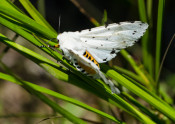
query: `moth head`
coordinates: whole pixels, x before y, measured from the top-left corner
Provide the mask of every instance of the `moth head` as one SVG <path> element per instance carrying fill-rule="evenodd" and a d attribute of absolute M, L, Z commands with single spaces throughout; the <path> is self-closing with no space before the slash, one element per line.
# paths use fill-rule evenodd
<path fill-rule="evenodd" d="M 54 45 L 54 48 L 59 48 L 60 46 L 61 45 L 58 44 Z"/>
<path fill-rule="evenodd" d="M 59 48 L 60 47 L 59 42 L 59 34 L 56 39 L 57 39 L 58 43 L 59 44 L 54 45 L 55 48 Z"/>

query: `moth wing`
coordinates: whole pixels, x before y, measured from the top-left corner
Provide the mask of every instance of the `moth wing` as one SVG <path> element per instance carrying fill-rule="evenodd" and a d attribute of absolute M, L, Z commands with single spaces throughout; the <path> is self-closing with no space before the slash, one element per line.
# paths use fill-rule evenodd
<path fill-rule="evenodd" d="M 80 32 L 79 33 L 79 37 L 81 41 L 82 46 L 86 48 L 97 61 L 99 63 L 103 63 L 108 61 L 115 57 L 117 52 L 121 51 L 120 50 L 133 45 L 144 33 L 148 27 L 148 24 L 140 22 L 141 21 L 136 21 L 134 22 L 122 22 L 118 24 L 114 23 L 107 26 L 102 26 L 94 28 L 87 30 L 83 30 Z"/>

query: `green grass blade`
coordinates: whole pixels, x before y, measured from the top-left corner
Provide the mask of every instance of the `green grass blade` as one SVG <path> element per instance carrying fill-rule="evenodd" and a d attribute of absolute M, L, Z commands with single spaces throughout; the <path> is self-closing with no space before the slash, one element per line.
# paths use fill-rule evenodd
<path fill-rule="evenodd" d="M 152 9 L 153 5 L 152 7 L 153 1 L 151 0 L 147 0 L 147 14 L 149 25 L 150 28 L 152 28 L 153 24 Z"/>
<path fill-rule="evenodd" d="M 16 12 L 21 12 L 19 13 L 23 12 L 17 7 L 9 0 L 0 0 L 0 5 L 2 5 L 6 7 L 7 8 L 11 9 Z"/>
<path fill-rule="evenodd" d="M 57 33 L 43 17 L 35 8 L 31 3 L 29 0 L 19 0 L 20 2 L 26 10 L 35 21 L 40 24 L 51 30 L 55 33 Z"/>
<path fill-rule="evenodd" d="M 63 95 L 59 93 L 48 89 L 43 87 L 41 87 L 35 84 L 29 82 L 23 81 L 23 83 L 31 88 L 36 91 L 50 95 L 57 98 L 68 102 L 83 108 L 85 109 L 93 112 L 96 113 L 101 116 L 109 119 L 117 123 L 121 123 L 121 122 L 112 116 L 99 110 L 89 106 L 79 101 Z M 4 80 L 7 80 L 11 82 L 19 84 L 23 86 L 23 84 L 18 82 L 16 82 L 15 78 L 12 76 L 2 73 L 0 73 L 0 78 Z"/>
<path fill-rule="evenodd" d="M 146 11 L 145 7 L 145 3 L 144 0 L 138 0 L 139 14 L 140 18 L 142 21 L 147 22 Z"/>
<path fill-rule="evenodd" d="M 161 120 L 159 119 L 157 115 L 156 115 L 152 112 L 148 110 L 145 106 L 142 105 L 135 99 L 130 95 L 124 92 L 122 92 L 122 96 L 126 98 L 127 99 L 136 106 L 139 108 L 137 109 L 139 109 L 150 117 L 152 118 L 152 121 L 153 119 L 156 123 L 161 124 L 162 124 Z"/>
<path fill-rule="evenodd" d="M 126 50 L 121 50 L 121 53 L 126 60 L 128 61 L 135 71 L 142 79 L 144 81 L 144 85 L 145 85 L 150 89 L 151 89 L 151 85 L 149 80 L 148 79 L 145 75 L 137 65 L 135 61 L 133 59 L 128 53 Z"/>
<path fill-rule="evenodd" d="M 168 117 L 175 122 L 175 110 L 167 104 L 161 100 L 157 98 L 156 97 L 151 95 L 148 91 L 142 89 L 125 78 L 118 73 L 106 66 L 107 67 L 103 67 L 103 69 L 106 73 L 109 76 L 115 80 L 123 86 L 130 90 L 132 92 L 140 97 L 156 108 L 158 110 Z"/>
<path fill-rule="evenodd" d="M 104 12 L 103 18 L 101 22 L 101 25 L 105 25 L 107 22 L 107 11 L 105 9 Z"/>
<path fill-rule="evenodd" d="M 86 123 L 72 114 L 57 104 L 53 101 L 49 99 L 49 98 L 42 94 L 43 93 L 38 92 L 32 88 L 25 82 L 14 76 L 10 76 L 2 73 L 0 73 L 0 79 L 2 79 L 14 82 L 18 84 L 21 84 L 23 88 L 24 88 L 31 93 L 37 97 L 52 108 L 55 111 L 59 113 L 64 117 L 66 118 L 71 122 L 79 124 L 86 124 Z M 2 66 L 3 66 L 1 62 L 0 64 Z M 9 70 L 5 70 L 8 71 L 9 73 Z M 10 73 L 13 75 L 11 72 Z"/>
<path fill-rule="evenodd" d="M 0 15 L 0 23 L 5 26 L 9 28 L 10 29 L 23 37 L 29 41 L 36 46 L 41 46 L 44 44 L 40 42 L 42 41 L 38 40 L 38 38 L 36 36 L 31 34 L 33 32 L 29 33 L 29 31 L 25 31 L 29 29 L 26 29 L 25 25 L 22 24 L 13 20 L 12 20 L 9 18 L 3 15 Z M 59 61 L 62 59 L 62 55 L 59 54 L 59 53 L 48 48 L 40 48 L 44 51 L 49 55 L 53 57 Z M 52 46 L 56 44 L 52 42 L 51 42 L 47 43 Z"/>
<path fill-rule="evenodd" d="M 13 9 L 6 8 L 5 6 L 1 5 L 0 6 L 0 13 L 1 13 L 18 21 L 22 23 L 23 24 L 25 24 L 26 28 L 29 28 L 27 29 L 31 30 L 37 34 L 41 35 L 43 37 L 50 39 L 52 38 L 56 38 L 57 34 L 53 32 L 54 31 L 48 29 L 41 25 L 35 22 L 35 21 L 23 14 L 12 10 Z"/>
<path fill-rule="evenodd" d="M 150 28 L 148 28 L 148 29 L 144 35 L 141 41 L 142 45 L 143 61 L 143 63 L 145 67 L 148 71 L 151 76 L 153 77 L 153 60 L 152 53 L 149 51 L 153 51 L 150 49 L 152 48 L 151 44 L 152 45 L 149 40 L 150 35 L 149 37 Z M 138 0 L 139 14 L 141 21 L 146 22 L 148 22 L 147 18 L 146 14 L 147 16 L 146 11 L 145 4 L 144 0 Z"/>
<path fill-rule="evenodd" d="M 157 88 L 159 87 L 158 80 L 158 76 L 160 65 L 161 48 L 162 31 L 163 16 L 164 6 L 165 1 L 163 0 L 159 0 L 158 8 L 157 23 L 157 27 L 156 42 L 156 50 L 155 65 L 155 79 L 157 84 Z"/>
<path fill-rule="evenodd" d="M 87 123 L 82 120 L 78 118 L 66 110 L 64 109 L 60 106 L 54 102 L 52 101 L 44 95 L 38 92 L 35 92 L 37 91 L 30 89 L 32 88 L 26 88 L 41 100 L 51 107 L 57 112 L 58 112 L 64 117 L 68 119 L 71 123 L 81 124 L 85 124 Z"/>

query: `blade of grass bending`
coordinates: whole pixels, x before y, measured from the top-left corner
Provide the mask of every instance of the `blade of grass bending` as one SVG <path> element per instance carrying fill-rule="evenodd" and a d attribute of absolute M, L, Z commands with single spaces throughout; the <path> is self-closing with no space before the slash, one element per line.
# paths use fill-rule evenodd
<path fill-rule="evenodd" d="M 159 111 L 163 113 L 164 115 L 168 117 L 175 122 L 175 110 L 170 106 L 162 100 L 156 99 L 156 97 L 151 95 L 151 94 L 137 86 L 138 85 L 133 84 L 133 83 L 122 76 L 118 73 L 106 66 L 107 67 L 102 66 L 104 67 L 102 68 L 104 72 L 106 72 L 107 75 L 118 82 L 119 83 L 125 87 L 129 90 L 143 99 L 153 106 Z"/>
<path fill-rule="evenodd" d="M 125 92 L 122 92 L 122 96 L 124 97 L 136 106 L 139 108 L 137 109 L 139 109 L 150 117 L 152 117 L 150 118 L 156 122 L 156 123 L 161 124 L 162 124 L 162 121 L 158 118 L 159 117 L 152 112 L 148 110 L 150 109 L 148 109 L 143 105 L 141 104 L 135 99 L 130 95 Z"/>
<path fill-rule="evenodd" d="M 0 5 L 5 6 L 7 8 L 9 8 L 16 12 L 18 12 L 22 13 L 22 11 L 17 7 L 9 0 L 0 0 Z"/>
<path fill-rule="evenodd" d="M 59 113 L 64 117 L 66 118 L 71 122 L 73 122 L 79 124 L 87 124 L 84 121 L 78 118 L 63 108 L 57 104 L 53 101 L 51 100 L 47 97 L 41 93 L 37 91 L 31 87 L 24 81 L 23 81 L 14 75 L 4 64 L 0 62 L 1 68 L 3 65 L 4 70 L 11 75 L 13 76 L 9 76 L 2 73 L 0 73 L 0 78 L 7 80 L 11 80 L 12 80 L 18 84 L 20 84 L 21 85 L 22 83 L 22 87 L 25 89 L 30 93 L 34 95 L 48 105 L 55 111 Z M 8 79 L 7 78 L 8 76 Z"/>
<path fill-rule="evenodd" d="M 2 15 L 0 17 L 0 23 L 10 29 L 18 34 L 29 41 L 31 43 L 38 47 L 43 45 L 43 42 L 42 44 L 40 40 L 39 42 L 39 40 L 34 33 L 32 36 L 32 34 L 25 30 L 28 30 L 24 27 L 26 26 L 18 22 L 16 22 Z M 46 47 L 48 48 L 40 48 L 49 55 L 56 59 L 58 61 L 60 61 L 62 59 L 62 55 L 61 55 L 57 52 L 52 50 L 51 52 L 50 48 Z M 52 46 L 56 44 L 52 42 L 51 42 L 47 43 Z"/>
<path fill-rule="evenodd" d="M 107 114 L 93 108 L 74 99 L 64 96 L 63 95 L 58 93 L 45 88 L 39 86 L 28 82 L 22 82 L 24 83 L 32 88 L 37 91 L 45 93 L 55 97 L 61 99 L 65 101 L 67 101 L 74 104 L 84 108 L 91 111 L 96 113 L 102 116 L 114 121 L 118 123 L 119 123 L 121 122 L 117 120 L 113 117 Z M 0 73 L 0 77 L 3 79 L 8 80 L 12 82 L 14 82 L 12 79 L 11 81 L 11 77 L 7 75 Z M 8 78 L 5 78 L 6 77 Z"/>
<path fill-rule="evenodd" d="M 60 99 L 71 103 L 86 109 L 93 112 L 98 114 L 103 117 L 107 118 L 114 121 L 118 123 L 122 123 L 122 122 L 107 114 L 89 106 L 74 99 L 70 98 L 58 93 L 53 91 L 39 86 L 25 81 L 22 83 L 24 83 L 32 88 L 37 91 L 48 94 L 55 97 Z M 17 80 L 12 80 L 15 78 L 10 78 L 9 76 L 2 73 L 0 73 L 0 78 L 11 81 L 11 82 L 15 82 Z M 78 77 L 72 77 L 70 73 L 69 75 L 69 79 L 70 77 L 71 82 L 76 81 L 76 82 L 80 82 Z M 9 68 L 8 70 L 7 67 L 5 65 L 0 62 L 0 65 L 4 67 L 2 68 L 5 68 L 6 71 L 10 72 Z M 49 70 L 53 71 L 55 69 L 51 68 Z M 55 75 L 59 74 L 58 73 L 59 72 L 54 72 L 57 74 L 53 74 Z M 28 50 L 24 49 L 25 52 Z M 89 86 L 85 86 L 86 88 Z M 32 54 L 31 51 L 30 54 Z M 0 39 L 2 39 L 1 37 Z M 19 49 L 19 46 L 18 47 Z M 6 77 L 8 78 L 5 78 Z"/>
<path fill-rule="evenodd" d="M 57 33 L 50 25 L 45 19 L 35 8 L 31 3 L 29 0 L 19 0 L 20 2 L 26 10 L 34 20 L 37 20 L 35 21 L 42 25 L 51 30 L 55 33 Z"/>
<path fill-rule="evenodd" d="M 108 114 L 101 111 L 85 104 L 79 101 L 63 95 L 57 92 L 53 91 L 49 89 L 47 89 L 43 87 L 41 87 L 35 84 L 29 82 L 23 81 L 23 82 L 34 90 L 35 90 L 42 93 L 48 94 L 57 98 L 68 102 L 83 108 L 92 112 L 96 113 L 101 116 L 109 119 L 117 123 L 120 123 L 120 121 L 113 117 L 114 116 L 108 115 Z M 12 76 L 6 74 L 0 73 L 0 78 L 4 80 L 7 80 L 11 82 L 17 83 L 21 85 L 24 85 L 22 84 L 14 81 L 17 81 L 15 80 L 14 79 Z"/>
<path fill-rule="evenodd" d="M 49 39 L 54 38 L 58 35 L 57 34 L 47 28 L 46 28 L 43 26 L 39 24 L 27 16 L 21 13 L 13 11 L 14 10 L 4 7 L 6 6 L 0 5 L 0 13 L 1 13 L 14 19 L 15 20 L 16 20 L 26 25 L 26 28 L 29 28 L 30 31 L 32 28 L 33 32 L 34 32 L 41 35 L 42 37 L 47 38 Z M 46 35 L 43 35 L 44 34 Z"/>

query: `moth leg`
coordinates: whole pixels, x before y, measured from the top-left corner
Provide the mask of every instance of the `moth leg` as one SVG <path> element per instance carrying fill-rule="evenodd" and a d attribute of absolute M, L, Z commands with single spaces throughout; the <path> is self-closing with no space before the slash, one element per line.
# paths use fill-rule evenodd
<path fill-rule="evenodd" d="M 45 48 L 48 47 L 52 49 L 54 51 L 56 50 L 52 48 L 56 48 L 54 46 L 48 45 L 42 45 L 37 47 L 41 48 Z"/>
<path fill-rule="evenodd" d="M 69 66 L 68 71 L 68 73 L 66 74 L 70 75 L 71 74 L 71 70 Z"/>
<path fill-rule="evenodd" d="M 51 45 L 43 45 L 39 46 L 40 48 L 47 47 L 51 48 L 52 50 L 55 50 L 53 49 L 52 48 L 59 48 L 61 46 L 58 44 L 54 45 L 53 46 Z"/>
<path fill-rule="evenodd" d="M 103 80 L 110 88 L 112 92 L 112 93 L 119 94 L 120 94 L 120 90 L 116 87 L 115 86 L 113 82 L 109 79 L 106 78 L 104 74 L 100 71 L 99 70 L 99 74 L 100 76 Z"/>

